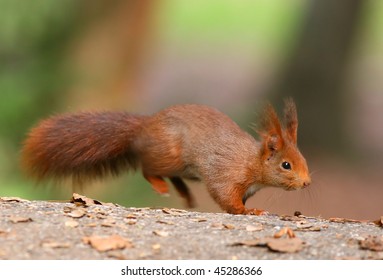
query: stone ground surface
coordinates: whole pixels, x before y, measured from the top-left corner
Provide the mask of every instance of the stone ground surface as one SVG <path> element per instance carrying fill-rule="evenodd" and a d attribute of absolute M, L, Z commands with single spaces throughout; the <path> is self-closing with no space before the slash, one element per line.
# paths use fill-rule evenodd
<path fill-rule="evenodd" d="M 217 213 L 204 213 L 173 209 L 128 208 L 108 203 L 102 203 L 85 198 L 81 198 L 75 203 L 36 201 L 29 201 L 17 198 L 0 198 L 0 259 L 183 259 L 383 259 L 383 229 L 381 219 L 374 222 L 349 220 L 339 218 L 327 219 L 301 216 L 248 216 Z"/>

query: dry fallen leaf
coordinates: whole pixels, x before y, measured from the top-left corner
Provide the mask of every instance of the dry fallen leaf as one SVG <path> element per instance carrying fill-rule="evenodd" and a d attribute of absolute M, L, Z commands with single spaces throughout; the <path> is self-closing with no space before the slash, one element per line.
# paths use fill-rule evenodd
<path fill-rule="evenodd" d="M 321 231 L 322 228 L 319 226 L 315 226 L 314 224 L 308 223 L 303 223 L 297 222 L 297 228 L 294 230 L 299 231 Z"/>
<path fill-rule="evenodd" d="M 302 218 L 301 217 L 293 216 L 284 215 L 280 217 L 280 220 L 285 221 L 293 221 L 297 222 L 302 220 Z"/>
<path fill-rule="evenodd" d="M 89 244 L 95 249 L 100 252 L 108 251 L 112 250 L 128 248 L 132 248 L 133 244 L 128 240 L 124 238 L 119 235 L 112 235 L 110 236 L 87 236 L 82 239 L 85 244 Z"/>
<path fill-rule="evenodd" d="M 332 222 L 341 223 L 345 223 L 346 221 L 346 219 L 344 218 L 329 218 L 329 221 Z"/>
<path fill-rule="evenodd" d="M 111 227 L 115 226 L 116 222 L 114 219 L 108 218 L 109 219 L 105 219 L 101 224 L 101 226 L 106 227 Z"/>
<path fill-rule="evenodd" d="M 208 220 L 206 218 L 198 217 L 200 218 L 195 218 L 191 219 L 191 221 L 196 222 L 205 222 Z"/>
<path fill-rule="evenodd" d="M 230 229 L 228 230 L 235 229 L 235 226 L 231 224 L 223 224 L 223 227 L 226 229 Z"/>
<path fill-rule="evenodd" d="M 153 233 L 158 236 L 165 237 L 169 236 L 169 233 L 165 231 L 155 230 L 154 229 Z"/>
<path fill-rule="evenodd" d="M 260 238 L 249 240 L 242 241 L 233 243 L 232 246 L 246 246 L 250 247 L 259 246 L 265 246 L 267 242 L 266 239 L 268 240 L 270 238 L 268 237 L 264 238 Z"/>
<path fill-rule="evenodd" d="M 79 223 L 77 221 L 71 220 L 69 220 L 65 222 L 65 226 L 68 227 L 69 227 L 73 228 L 78 227 Z"/>
<path fill-rule="evenodd" d="M 137 219 L 137 215 L 133 214 L 129 214 L 124 217 L 127 219 Z"/>
<path fill-rule="evenodd" d="M 24 202 L 28 201 L 28 200 L 17 197 L 0 197 L 0 202 Z"/>
<path fill-rule="evenodd" d="M 295 211 L 294 214 L 294 216 L 300 216 L 303 214 L 299 211 Z"/>
<path fill-rule="evenodd" d="M 256 231 L 260 231 L 263 230 L 263 225 L 259 223 L 255 223 L 254 225 L 247 225 L 246 227 L 246 231 L 252 232 Z"/>
<path fill-rule="evenodd" d="M 303 247 L 304 242 L 300 239 L 295 237 L 296 238 L 282 238 L 278 239 L 271 237 L 263 237 L 265 238 L 260 238 L 252 240 L 248 240 L 234 243 L 233 246 L 246 246 L 250 247 L 259 246 L 263 247 L 266 246 L 271 250 L 273 251 L 285 253 L 292 253 L 300 251 Z"/>
<path fill-rule="evenodd" d="M 157 223 L 169 225 L 173 225 L 176 224 L 172 221 L 159 220 L 155 222 L 157 222 Z"/>
<path fill-rule="evenodd" d="M 215 228 L 219 228 L 223 227 L 223 224 L 221 223 L 215 223 L 211 224 L 211 227 Z"/>
<path fill-rule="evenodd" d="M 98 201 L 87 197 L 76 193 L 73 193 L 72 195 L 71 202 L 76 203 L 74 204 L 87 205 L 85 206 L 94 205 L 101 205 L 102 203 Z"/>
<path fill-rule="evenodd" d="M 12 216 L 8 219 L 13 223 L 18 223 L 27 222 L 31 222 L 32 220 L 33 219 L 29 217 L 13 216 Z"/>
<path fill-rule="evenodd" d="M 68 248 L 72 245 L 71 244 L 66 242 L 67 243 L 63 243 L 51 241 L 46 241 L 42 243 L 42 247 L 47 248 Z"/>
<path fill-rule="evenodd" d="M 374 251 L 383 251 L 383 236 L 369 236 L 365 239 L 360 241 L 360 246 L 362 249 L 366 249 Z"/>
<path fill-rule="evenodd" d="M 8 230 L 0 229 L 0 237 L 4 237 L 8 236 L 8 235 L 10 232 L 10 230 Z"/>
<path fill-rule="evenodd" d="M 285 227 L 283 228 L 278 232 L 274 234 L 274 238 L 279 238 L 285 235 L 286 235 L 290 238 L 294 238 L 295 236 L 295 234 L 292 229 L 288 227 Z"/>
<path fill-rule="evenodd" d="M 130 225 L 135 225 L 137 222 L 137 220 L 128 220 L 124 222 L 127 224 Z"/>
<path fill-rule="evenodd" d="M 97 223 L 89 223 L 84 225 L 87 227 L 96 227 L 97 225 Z"/>
<path fill-rule="evenodd" d="M 74 218 L 79 218 L 83 217 L 86 213 L 87 212 L 83 209 L 81 208 L 78 208 L 74 209 L 70 212 L 66 214 L 68 216 Z"/>
<path fill-rule="evenodd" d="M 383 227 L 383 216 L 381 216 L 380 219 L 374 221 L 372 222 L 379 226 L 382 227 Z"/>
<path fill-rule="evenodd" d="M 176 215 L 180 215 L 186 213 L 188 212 L 185 210 L 180 209 L 176 209 L 172 208 L 172 209 L 167 208 L 163 208 L 162 211 L 163 212 L 166 214 Z"/>
<path fill-rule="evenodd" d="M 161 249 L 161 245 L 157 243 L 158 244 L 153 244 L 152 247 L 153 250 L 157 250 Z"/>
<path fill-rule="evenodd" d="M 350 222 L 348 223 L 368 223 L 371 221 L 365 220 L 359 220 L 344 218 L 340 218 L 334 217 L 336 218 L 329 218 L 330 223 L 331 222 L 342 223 Z"/>
<path fill-rule="evenodd" d="M 299 251 L 302 250 L 303 246 L 303 241 L 296 237 L 294 238 L 287 238 L 273 239 L 268 242 L 267 241 L 267 245 L 271 250 L 284 253 L 294 253 Z"/>

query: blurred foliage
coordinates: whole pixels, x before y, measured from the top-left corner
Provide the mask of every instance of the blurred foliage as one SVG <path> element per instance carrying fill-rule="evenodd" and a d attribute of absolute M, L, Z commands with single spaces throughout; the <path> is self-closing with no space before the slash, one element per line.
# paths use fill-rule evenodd
<path fill-rule="evenodd" d="M 97 25 L 104 17 L 106 13 L 113 13 L 113 9 L 106 8 L 122 2 L 100 0 L 90 1 L 62 0 L 64 1 L 36 0 L 32 1 L 0 0 L 0 191 L 0 196 L 8 195 L 39 199 L 54 198 L 68 198 L 69 189 L 61 190 L 49 188 L 33 188 L 34 184 L 22 176 L 18 165 L 19 150 L 26 133 L 38 120 L 51 114 L 66 109 L 68 89 L 77 77 L 74 70 L 66 61 L 71 43 L 83 35 L 82 31 L 89 25 Z M 275 1 L 261 0 L 257 1 L 215 0 L 211 1 L 197 0 L 193 1 L 183 0 L 161 0 L 157 6 L 155 33 L 160 41 L 168 41 L 191 52 L 198 52 L 200 48 L 192 48 L 195 42 L 204 42 L 204 46 L 211 46 L 213 52 L 223 44 L 236 46 L 250 44 L 258 46 L 254 51 L 254 56 L 272 56 L 281 63 L 290 52 L 294 44 L 298 33 L 303 29 L 302 24 L 306 11 L 308 1 Z M 128 199 L 131 206 L 145 206 L 141 199 L 147 198 L 155 206 L 157 196 L 139 174 L 136 176 L 125 176 L 116 180 L 110 180 L 106 183 L 109 187 L 105 199 L 124 204 Z M 375 44 L 364 45 L 379 51 L 383 46 L 383 40 L 381 34 L 383 2 L 376 1 L 367 8 L 365 23 L 367 28 L 366 37 Z M 170 202 L 165 199 L 163 204 L 169 206 Z M 131 185 L 127 188 L 118 186 Z M 98 192 L 97 186 L 93 191 Z"/>
<path fill-rule="evenodd" d="M 1 0 L 0 19 L 0 57 L 2 62 L 0 66 L 0 90 L 1 94 L 0 113 L 0 127 L 1 141 L 7 141 L 9 145 L 16 147 L 24 136 L 26 130 L 31 124 L 31 120 L 46 113 L 54 111 L 62 96 L 54 93 L 63 91 L 66 85 L 65 74 L 61 67 L 61 53 L 64 49 L 65 44 L 73 32 L 73 26 L 74 22 L 71 17 L 75 14 L 73 10 L 75 1 L 64 1 L 56 2 L 47 0 L 29 1 L 23 1 Z"/>
<path fill-rule="evenodd" d="M 65 92 L 74 77 L 64 60 L 68 45 L 79 32 L 85 19 L 79 19 L 85 14 L 97 24 L 97 16 L 102 19 L 105 5 L 99 5 L 102 9 L 88 13 L 83 12 L 92 2 L 71 0 L 59 1 L 41 0 L 27 1 L 0 0 L 0 78 L 0 185 L 1 195 L 19 195 L 24 197 L 41 198 L 61 196 L 50 189 L 26 187 L 31 183 L 20 177 L 18 158 L 21 144 L 28 130 L 39 119 L 60 110 L 65 102 Z M 178 41 L 185 46 L 196 39 L 214 42 L 237 40 L 256 40 L 258 36 L 268 36 L 270 46 L 286 45 L 291 35 L 292 26 L 297 25 L 300 15 L 299 5 L 281 4 L 272 4 L 268 1 L 194 1 L 192 5 L 187 1 L 176 1 L 168 0 L 159 5 L 160 24 L 157 28 L 162 37 Z M 131 183 L 144 184 L 142 179 L 134 177 Z M 110 6 L 119 2 L 111 1 Z M 97 1 L 98 5 L 103 1 Z"/>
<path fill-rule="evenodd" d="M 48 0 L 24 1 L 0 0 L 0 7 L 0 134 L 0 181 L 1 195 L 12 194 L 25 195 L 29 192 L 36 192 L 28 188 L 23 188 L 19 184 L 18 150 L 23 139 L 30 126 L 42 116 L 55 111 L 63 96 L 57 93 L 65 89 L 67 82 L 65 70 L 61 66 L 62 53 L 69 38 L 73 33 L 74 18 L 76 14 L 74 9 L 76 1 L 52 1 Z M 40 195 L 48 192 L 45 190 L 39 190 Z"/>

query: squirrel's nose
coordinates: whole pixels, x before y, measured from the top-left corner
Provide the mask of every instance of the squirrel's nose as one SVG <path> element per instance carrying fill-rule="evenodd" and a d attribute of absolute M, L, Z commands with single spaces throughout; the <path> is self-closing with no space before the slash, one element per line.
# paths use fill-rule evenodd
<path fill-rule="evenodd" d="M 308 178 L 303 181 L 303 186 L 304 188 L 309 186 L 311 183 L 311 178 Z"/>

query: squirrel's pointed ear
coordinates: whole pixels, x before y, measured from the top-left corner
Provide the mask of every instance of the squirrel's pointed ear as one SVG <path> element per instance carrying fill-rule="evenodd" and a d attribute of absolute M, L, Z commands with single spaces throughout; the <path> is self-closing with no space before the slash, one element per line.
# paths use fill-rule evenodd
<path fill-rule="evenodd" d="M 292 98 L 288 98 L 285 100 L 284 111 L 286 130 L 287 134 L 291 141 L 296 144 L 297 142 L 297 131 L 298 125 L 297 112 L 295 104 Z"/>
<path fill-rule="evenodd" d="M 272 106 L 269 103 L 265 108 L 263 117 L 260 124 L 260 128 L 257 133 L 263 138 L 264 147 L 266 150 L 273 151 L 279 150 L 282 148 L 283 144 L 282 130 L 280 122 L 276 113 Z"/>

